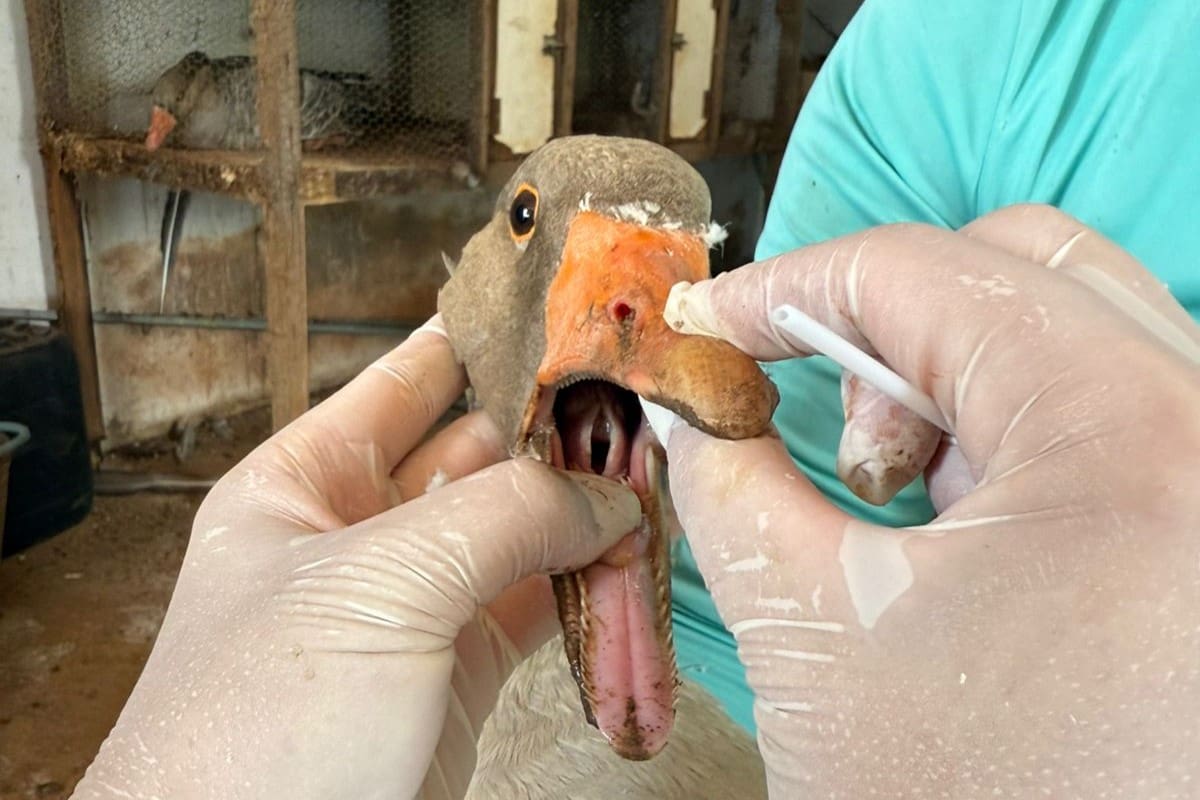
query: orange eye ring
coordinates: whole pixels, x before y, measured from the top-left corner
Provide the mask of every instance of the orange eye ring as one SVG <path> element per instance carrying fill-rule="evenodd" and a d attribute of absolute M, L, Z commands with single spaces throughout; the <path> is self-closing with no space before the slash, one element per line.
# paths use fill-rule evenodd
<path fill-rule="evenodd" d="M 534 187 L 523 182 L 517 189 L 509 211 L 509 221 L 510 233 L 514 241 L 519 244 L 527 242 L 532 236 L 536 227 L 536 220 L 539 201 L 539 194 Z"/>

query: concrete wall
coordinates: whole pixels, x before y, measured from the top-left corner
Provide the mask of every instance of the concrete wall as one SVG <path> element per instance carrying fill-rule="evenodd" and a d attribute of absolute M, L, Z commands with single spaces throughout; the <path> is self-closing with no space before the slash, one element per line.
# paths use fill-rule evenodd
<path fill-rule="evenodd" d="M 34 116 L 34 99 L 22 0 L 0 0 L 0 307 L 48 309 L 54 289 L 53 265 L 44 210 L 44 181 L 37 146 Z"/>

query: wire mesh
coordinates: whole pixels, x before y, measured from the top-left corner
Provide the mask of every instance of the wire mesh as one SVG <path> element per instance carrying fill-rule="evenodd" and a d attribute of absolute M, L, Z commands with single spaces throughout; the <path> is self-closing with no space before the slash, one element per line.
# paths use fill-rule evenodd
<path fill-rule="evenodd" d="M 656 138 L 663 92 L 658 83 L 663 4 L 657 0 L 581 0 L 579 8 L 575 93 L 572 112 L 573 130 L 577 133 L 596 133 L 648 138 Z"/>
<path fill-rule="evenodd" d="M 254 102 L 256 79 L 248 0 L 91 0 L 84 2 L 57 0 L 45 4 L 39 13 L 45 35 L 30 43 L 45 66 L 39 92 L 53 127 L 88 135 L 144 139 L 151 127 L 152 105 L 161 104 L 175 120 L 162 144 L 175 147 L 240 149 L 254 147 L 259 137 Z M 441 158 L 462 157 L 466 151 L 479 75 L 478 47 L 473 46 L 477 2 L 465 0 L 297 0 L 296 19 L 301 91 L 301 136 L 306 150 L 394 152 Z"/>
<path fill-rule="evenodd" d="M 247 0 L 209 0 L 199 3 L 152 0 L 103 0 L 96 2 L 45 2 L 40 13 L 47 34 L 30 46 L 39 49 L 46 68 L 39 92 L 54 126 L 97 136 L 143 136 L 149 123 L 151 90 L 159 75 L 188 52 L 198 50 L 216 55 L 245 54 L 251 46 Z"/>
<path fill-rule="evenodd" d="M 345 77 L 346 131 L 332 146 L 392 150 L 434 157 L 465 157 L 472 114 L 479 85 L 479 48 L 473 46 L 477 3 L 465 0 L 301 0 L 297 3 L 297 35 L 301 67 Z M 302 98 L 302 116 L 318 117 L 324 109 Z"/>

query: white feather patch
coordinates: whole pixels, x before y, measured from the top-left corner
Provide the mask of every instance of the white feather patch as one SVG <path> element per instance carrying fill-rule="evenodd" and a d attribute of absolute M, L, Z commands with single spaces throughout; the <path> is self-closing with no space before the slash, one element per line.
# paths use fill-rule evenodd
<path fill-rule="evenodd" d="M 642 199 L 620 204 L 607 208 L 607 213 L 617 220 L 673 231 L 682 229 L 682 224 L 678 221 L 662 217 L 663 206 L 655 201 Z M 729 237 L 726 227 L 712 220 L 708 225 L 697 232 L 709 249 L 714 248 L 722 244 Z M 579 210 L 584 211 L 593 211 L 593 194 L 587 191 L 579 202 Z"/>
<path fill-rule="evenodd" d="M 728 232 L 725 227 L 714 221 L 709 223 L 708 227 L 700 234 L 709 248 L 713 248 L 724 242 L 728 236 Z"/>

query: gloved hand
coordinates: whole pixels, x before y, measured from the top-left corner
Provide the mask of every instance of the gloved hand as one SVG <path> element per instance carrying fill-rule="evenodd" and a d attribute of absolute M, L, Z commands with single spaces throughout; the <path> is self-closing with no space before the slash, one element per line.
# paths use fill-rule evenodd
<path fill-rule="evenodd" d="M 513 666 L 557 630 L 548 578 L 528 576 L 590 563 L 640 521 L 641 509 L 633 492 L 595 476 L 564 475 L 524 459 L 487 467 L 505 456 L 496 431 L 483 415 L 471 414 L 421 441 L 466 385 L 443 334 L 427 326 L 340 391 L 261 446 L 219 482 L 201 507 L 170 608 L 143 674 L 113 731 L 74 795 L 78 797 L 388 797 L 459 797 L 473 774 L 477 733 Z"/>
<path fill-rule="evenodd" d="M 675 292 L 668 320 L 682 330 L 720 335 L 763 362 L 807 355 L 768 322 L 769 310 L 788 301 L 885 362 L 933 398 L 955 430 L 957 445 L 943 439 L 925 475 L 939 516 L 926 526 L 893 531 L 854 519 L 830 504 L 797 470 L 776 438 L 719 442 L 677 421 L 668 442 L 672 495 L 701 571 L 747 668 L 773 797 L 1180 797 L 1194 791 L 1200 696 L 1200 333 L 1161 285 L 1126 253 L 1077 221 L 1046 207 L 1013 207 L 985 217 L 958 233 L 913 224 L 883 227 L 789 253 Z M 862 435 L 886 442 L 897 439 L 897 418 L 886 411 Z"/>

